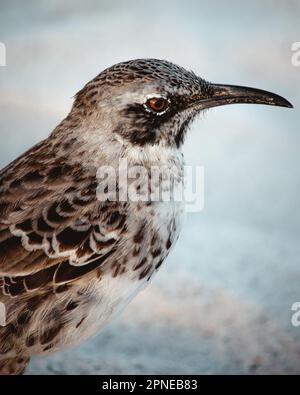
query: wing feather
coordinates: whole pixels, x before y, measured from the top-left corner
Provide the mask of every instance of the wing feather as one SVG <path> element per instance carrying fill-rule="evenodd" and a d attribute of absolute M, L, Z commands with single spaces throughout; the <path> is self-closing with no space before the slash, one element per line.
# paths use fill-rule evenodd
<path fill-rule="evenodd" d="M 96 169 L 83 169 L 79 163 L 69 167 L 62 159 L 50 158 L 46 165 L 42 160 L 44 152 L 50 149 L 46 141 L 33 149 L 5 169 L 0 172 L 0 276 L 4 294 L 17 295 L 43 287 L 76 280 L 97 267 L 104 264 L 105 260 L 114 252 L 125 225 L 126 211 L 125 207 L 111 202 L 99 202 L 96 197 L 97 180 L 96 175 Z"/>

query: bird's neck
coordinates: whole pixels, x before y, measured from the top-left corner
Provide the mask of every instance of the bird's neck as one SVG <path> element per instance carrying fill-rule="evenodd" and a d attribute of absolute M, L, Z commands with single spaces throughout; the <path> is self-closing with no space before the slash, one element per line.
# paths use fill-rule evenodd
<path fill-rule="evenodd" d="M 59 156 L 64 156 L 67 161 L 71 163 L 80 163 L 85 167 L 97 167 L 107 165 L 115 167 L 119 167 L 119 161 L 123 159 L 127 160 L 129 166 L 134 166 L 138 165 L 147 167 L 156 166 L 173 166 L 182 167 L 184 163 L 183 155 L 181 149 L 169 146 L 162 143 L 153 145 L 147 144 L 143 146 L 135 145 L 123 140 L 116 134 L 105 131 L 105 128 L 99 128 L 98 123 L 94 122 L 86 122 L 72 113 L 68 117 L 61 122 L 49 137 L 53 145 L 59 148 L 56 152 L 59 152 Z"/>

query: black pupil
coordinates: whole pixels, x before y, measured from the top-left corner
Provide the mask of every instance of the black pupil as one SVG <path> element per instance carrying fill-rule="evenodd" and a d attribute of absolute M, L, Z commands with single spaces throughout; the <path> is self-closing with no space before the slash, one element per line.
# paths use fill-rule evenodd
<path fill-rule="evenodd" d="M 163 109 L 164 107 L 165 101 L 163 99 L 159 99 L 155 101 L 155 107 L 159 110 Z"/>

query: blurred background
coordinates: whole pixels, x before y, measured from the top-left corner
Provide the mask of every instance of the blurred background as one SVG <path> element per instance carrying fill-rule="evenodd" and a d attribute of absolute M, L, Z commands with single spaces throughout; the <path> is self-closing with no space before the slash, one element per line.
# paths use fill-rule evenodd
<path fill-rule="evenodd" d="M 72 104 L 72 96 L 88 81 L 105 68 L 117 62 L 135 58 L 148 57 L 163 58 L 192 70 L 209 81 L 253 86 L 278 93 L 294 103 L 295 110 L 251 105 L 235 105 L 212 109 L 196 122 L 190 132 L 184 149 L 187 164 L 205 166 L 205 209 L 199 213 L 188 214 L 184 229 L 174 251 L 149 288 L 142 292 L 121 315 L 96 337 L 76 348 L 44 358 L 34 357 L 27 373 L 32 374 L 82 373 L 105 374 L 211 374 L 300 373 L 300 327 L 293 327 L 291 305 L 300 300 L 300 212 L 299 207 L 300 185 L 300 135 L 299 131 L 300 81 L 300 68 L 292 65 L 291 44 L 300 40 L 300 1 L 256 0 L 255 1 L 145 0 L 26 1 L 0 0 L 0 41 L 6 45 L 7 65 L 0 68 L 0 167 L 4 166 L 25 150 L 48 135 L 68 112 Z"/>

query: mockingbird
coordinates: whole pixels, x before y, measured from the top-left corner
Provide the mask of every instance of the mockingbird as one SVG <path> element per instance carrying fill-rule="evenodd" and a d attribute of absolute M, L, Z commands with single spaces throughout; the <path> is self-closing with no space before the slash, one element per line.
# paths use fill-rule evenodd
<path fill-rule="evenodd" d="M 207 108 L 234 103 L 249 103 L 293 107 L 286 99 L 272 93 L 252 88 L 209 83 L 193 73 L 166 61 L 153 59 L 139 59 L 117 64 L 103 71 L 77 94 L 71 112 L 55 129 L 49 137 L 32 148 L 0 172 L 0 302 L 4 304 L 7 315 L 6 326 L 0 327 L 0 372 L 11 374 L 23 373 L 31 355 L 49 353 L 79 342 L 98 331 L 108 320 L 125 306 L 150 280 L 166 258 L 179 234 L 183 212 L 183 201 L 142 200 L 138 201 L 103 198 L 97 192 L 99 185 L 108 187 L 109 179 L 101 176 L 102 167 L 118 168 L 120 159 L 126 159 L 129 166 L 137 165 L 149 170 L 152 166 L 165 167 L 171 170 L 174 187 L 183 183 L 183 158 L 181 150 L 188 127 L 197 114 Z M 130 184 L 138 193 L 142 185 Z"/>

